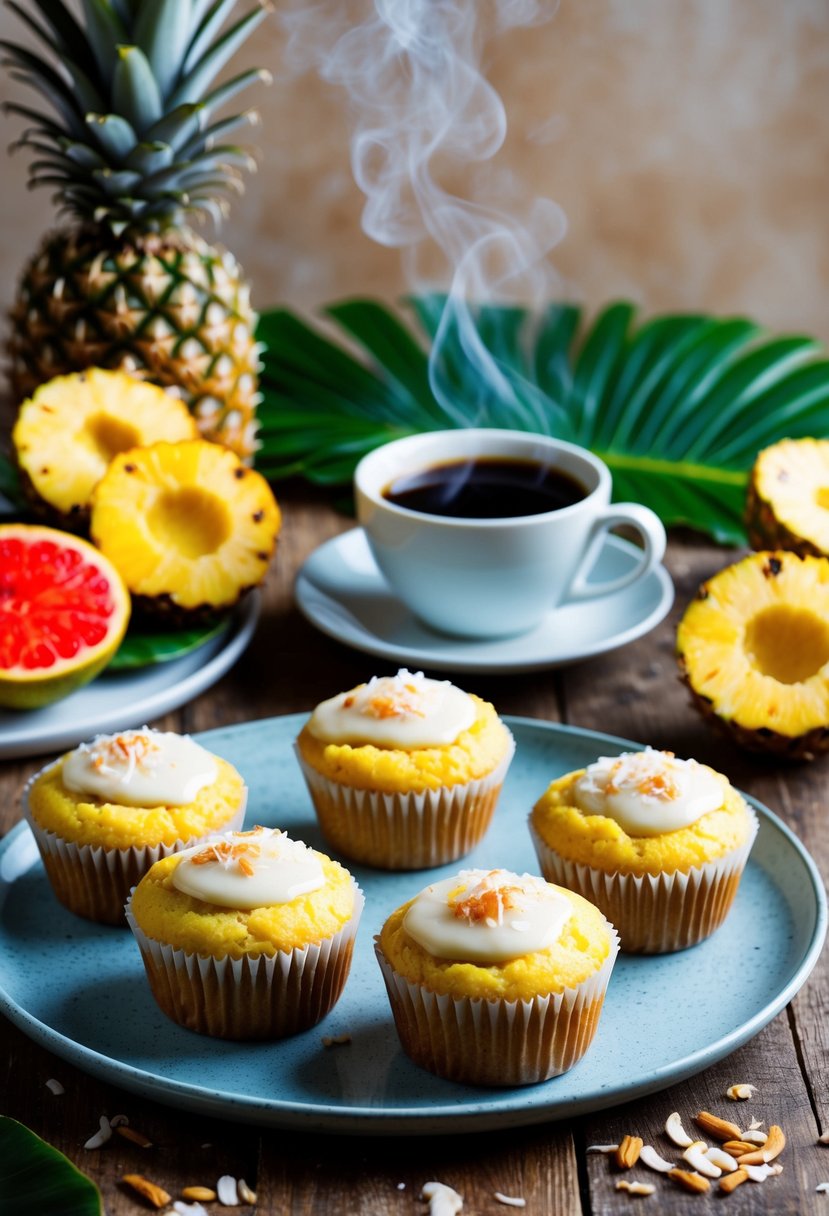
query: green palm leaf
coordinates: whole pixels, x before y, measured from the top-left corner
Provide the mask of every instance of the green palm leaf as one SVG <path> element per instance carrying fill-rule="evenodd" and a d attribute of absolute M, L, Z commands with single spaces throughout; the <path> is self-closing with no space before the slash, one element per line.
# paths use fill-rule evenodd
<path fill-rule="evenodd" d="M 632 303 L 613 302 L 586 326 L 578 307 L 556 303 L 539 313 L 513 307 L 486 305 L 469 312 L 452 307 L 442 295 L 426 295 L 409 301 L 422 334 L 412 330 L 393 310 L 375 301 L 352 300 L 329 307 L 326 319 L 335 337 L 284 309 L 263 314 L 258 335 L 265 345 L 259 467 L 269 477 L 299 474 L 328 485 L 348 480 L 359 458 L 382 442 L 417 431 L 475 425 L 535 431 L 583 444 L 601 456 L 612 469 L 616 501 L 635 500 L 654 508 L 667 525 L 688 525 L 724 543 L 745 542 L 742 514 L 748 475 L 758 450 L 785 437 L 829 436 L 829 360 L 815 340 L 803 337 L 769 337 L 750 319 L 668 314 L 639 324 Z"/>
<path fill-rule="evenodd" d="M 0 1116 L 0 1216 L 101 1216 L 103 1210 L 100 1193 L 92 1180 L 82 1173 L 61 1153 L 22 1124 L 7 1116 Z"/>

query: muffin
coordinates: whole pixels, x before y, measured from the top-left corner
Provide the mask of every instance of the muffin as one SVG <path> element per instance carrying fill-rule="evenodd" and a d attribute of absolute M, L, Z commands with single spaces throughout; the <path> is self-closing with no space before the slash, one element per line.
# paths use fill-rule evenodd
<path fill-rule="evenodd" d="M 56 897 L 75 914 L 103 923 L 123 924 L 124 906 L 130 890 L 156 860 L 216 832 L 242 827 L 247 796 L 244 780 L 229 763 L 204 749 L 189 737 L 146 728 L 99 736 L 60 758 L 34 776 L 24 790 L 23 809 L 31 827 Z"/>
<path fill-rule="evenodd" d="M 374 943 L 402 1047 L 414 1062 L 444 1078 L 468 1084 L 514 1086 L 539 1082 L 567 1071 L 583 1057 L 595 1034 L 619 942 L 614 929 L 597 909 L 579 895 L 527 874 L 520 876 L 505 870 L 467 870 L 432 885 L 390 915 Z"/>
<path fill-rule="evenodd" d="M 599 759 L 593 764 L 553 781 L 530 815 L 530 828 L 543 875 L 594 902 L 618 929 L 623 952 L 660 953 L 688 948 L 712 934 L 724 920 L 732 904 L 758 827 L 756 815 L 723 775 L 693 760 L 679 760 L 672 753 L 650 749 Z"/>
<path fill-rule="evenodd" d="M 258 827 L 249 832 L 227 833 L 158 861 L 135 888 L 127 908 L 127 919 L 138 943 L 153 996 L 164 1013 L 179 1025 L 203 1034 L 231 1039 L 277 1039 L 314 1026 L 339 1000 L 350 966 L 354 941 L 364 900 L 358 885 L 339 863 L 274 829 Z"/>
<path fill-rule="evenodd" d="M 317 706 L 296 741 L 297 755 L 325 838 L 337 852 L 354 861 L 389 870 L 415 870 L 452 862 L 469 852 L 486 833 L 514 750 L 513 738 L 490 704 L 450 684 L 400 670 L 395 677 L 376 677 Z"/>

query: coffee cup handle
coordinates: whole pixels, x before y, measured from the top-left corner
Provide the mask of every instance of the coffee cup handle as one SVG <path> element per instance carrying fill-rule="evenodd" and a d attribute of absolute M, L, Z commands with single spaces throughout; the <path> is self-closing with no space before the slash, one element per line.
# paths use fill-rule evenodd
<path fill-rule="evenodd" d="M 588 540 L 585 553 L 563 601 L 567 603 L 607 596 L 628 586 L 648 574 L 661 560 L 665 552 L 667 538 L 662 522 L 652 510 L 639 504 L 622 503 L 609 506 L 594 520 Z M 589 582 L 588 578 L 596 563 L 610 529 L 622 525 L 632 528 L 642 540 L 643 548 L 640 560 L 630 571 L 620 577 L 602 582 Z"/>

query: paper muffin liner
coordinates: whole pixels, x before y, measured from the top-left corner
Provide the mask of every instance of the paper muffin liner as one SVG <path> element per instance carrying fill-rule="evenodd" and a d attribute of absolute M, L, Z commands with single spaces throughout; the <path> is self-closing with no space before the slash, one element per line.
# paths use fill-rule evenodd
<path fill-rule="evenodd" d="M 612 924 L 606 923 L 612 946 L 601 968 L 576 987 L 524 1001 L 493 1000 L 437 994 L 399 974 L 383 952 L 376 937 L 375 948 L 403 1051 L 418 1065 L 446 1079 L 470 1085 L 509 1087 L 539 1083 L 568 1071 L 584 1056 L 596 1033 L 608 983 L 619 949 L 619 938 Z"/>
<path fill-rule="evenodd" d="M 364 903 L 363 893 L 352 876 L 355 909 L 350 919 L 337 933 L 319 943 L 274 954 L 239 958 L 206 956 L 185 951 L 148 937 L 135 921 L 129 900 L 125 916 L 140 949 L 151 991 L 161 1010 L 175 1023 L 201 1034 L 233 1040 L 262 1040 L 283 1038 L 314 1026 L 332 1009 L 341 995 L 349 973 L 356 935 Z"/>
<path fill-rule="evenodd" d="M 688 869 L 651 875 L 612 873 L 563 858 L 542 839 L 530 821 L 530 830 L 543 876 L 548 880 L 580 894 L 595 905 L 616 927 L 620 936 L 621 950 L 628 953 L 661 954 L 688 948 L 710 936 L 724 921 L 730 909 L 758 829 L 757 817 L 749 806 L 751 826 L 746 843 L 719 858 Z"/>
<path fill-rule="evenodd" d="M 36 840 L 47 876 L 58 900 L 75 914 L 98 923 L 124 925 L 124 906 L 131 890 L 157 860 L 192 846 L 219 832 L 240 830 L 244 821 L 247 799 L 247 787 L 243 793 L 241 804 L 229 819 L 206 833 L 166 844 L 125 848 L 111 848 L 65 841 L 55 833 L 39 826 L 34 819 L 29 804 L 29 791 L 34 783 L 52 764 L 31 777 L 24 788 L 22 799 L 23 812 Z"/>
<path fill-rule="evenodd" d="M 495 769 L 485 776 L 465 783 L 417 792 L 395 793 L 358 789 L 328 779 L 311 767 L 295 749 L 324 836 L 333 849 L 350 860 L 386 870 L 419 870 L 449 863 L 469 853 L 481 840 L 489 827 L 501 789 L 515 750 L 514 740 L 510 734 L 507 753 Z"/>

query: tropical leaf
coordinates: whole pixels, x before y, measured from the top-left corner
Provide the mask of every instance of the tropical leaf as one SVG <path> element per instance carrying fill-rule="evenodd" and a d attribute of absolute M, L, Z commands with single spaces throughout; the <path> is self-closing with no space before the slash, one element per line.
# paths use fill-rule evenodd
<path fill-rule="evenodd" d="M 182 657 L 199 647 L 227 627 L 227 620 L 199 628 L 171 630 L 140 628 L 131 624 L 117 652 L 106 668 L 107 673 L 132 670 L 158 664 Z"/>
<path fill-rule="evenodd" d="M 270 478 L 296 474 L 324 484 L 347 483 L 359 458 L 383 442 L 418 431 L 466 426 L 496 426 L 537 432 L 586 445 L 607 462 L 614 476 L 614 499 L 640 501 L 655 510 L 667 526 L 688 525 L 724 543 L 744 543 L 742 515 L 748 474 L 759 449 L 786 437 L 829 436 L 829 358 L 814 339 L 798 336 L 772 337 L 751 320 L 676 313 L 639 323 L 632 303 L 613 302 L 587 325 L 578 307 L 556 303 L 539 312 L 504 306 L 460 307 L 442 295 L 425 295 L 409 301 L 421 333 L 411 328 L 391 308 L 372 300 L 351 300 L 328 307 L 325 329 L 283 309 L 263 314 L 258 335 L 265 345 L 258 466 Z"/>
<path fill-rule="evenodd" d="M 78 1170 L 69 1159 L 22 1124 L 6 1116 L 0 1116 L 0 1216 L 102 1216 L 103 1208 L 99 1190 L 92 1180 Z"/>

